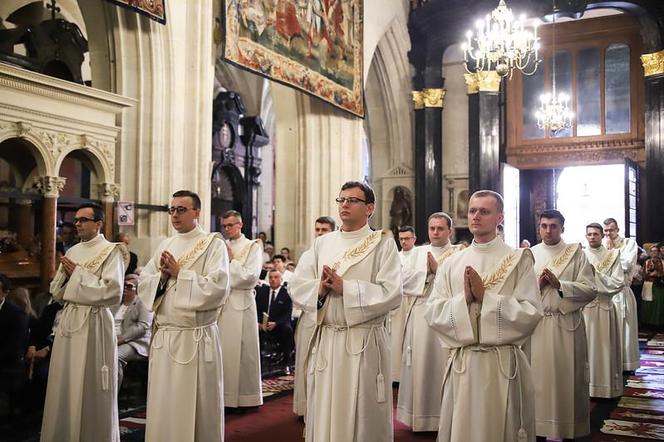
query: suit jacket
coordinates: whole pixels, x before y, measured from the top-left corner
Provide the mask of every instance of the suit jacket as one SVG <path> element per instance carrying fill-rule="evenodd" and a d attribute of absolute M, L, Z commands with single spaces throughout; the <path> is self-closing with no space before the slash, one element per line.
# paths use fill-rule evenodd
<path fill-rule="evenodd" d="M 263 312 L 267 312 L 269 315 L 269 321 L 273 321 L 282 326 L 291 326 L 292 305 L 292 301 L 285 287 L 280 287 L 277 292 L 276 297 L 270 306 L 270 310 L 268 313 L 267 311 L 270 295 L 272 290 L 269 285 L 260 286 L 256 291 L 256 302 L 258 317 L 258 323 L 262 322 Z"/>
<path fill-rule="evenodd" d="M 30 331 L 29 345 L 35 346 L 37 351 L 47 346 L 52 350 L 53 340 L 51 337 L 54 322 L 58 311 L 62 310 L 63 305 L 57 302 L 53 302 L 45 306 L 40 317 L 31 324 Z"/>
<path fill-rule="evenodd" d="M 20 368 L 27 348 L 29 319 L 27 314 L 9 301 L 5 299 L 4 303 L 0 309 L 0 370 L 8 369 L 12 370 Z"/>
<path fill-rule="evenodd" d="M 121 326 L 121 336 L 125 341 L 129 345 L 135 349 L 137 353 L 148 358 L 148 353 L 151 334 L 151 328 L 153 317 L 153 313 L 148 310 L 140 299 L 137 296 L 132 303 L 128 305 L 123 318 Z M 113 307 L 113 315 L 117 312 L 120 306 Z"/>

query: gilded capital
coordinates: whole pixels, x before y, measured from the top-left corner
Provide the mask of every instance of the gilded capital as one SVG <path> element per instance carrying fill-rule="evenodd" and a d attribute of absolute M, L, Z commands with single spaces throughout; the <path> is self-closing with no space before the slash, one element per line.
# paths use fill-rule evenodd
<path fill-rule="evenodd" d="M 499 92 L 502 77 L 495 71 L 481 71 L 477 73 L 480 92 Z"/>
<path fill-rule="evenodd" d="M 467 93 L 470 94 L 475 94 L 479 92 L 479 79 L 477 73 L 465 73 L 464 76 L 465 82 L 467 86 Z"/>
<path fill-rule="evenodd" d="M 664 74 L 664 50 L 658 52 L 647 54 L 642 54 L 641 59 L 644 71 L 644 76 L 646 77 Z"/>
<path fill-rule="evenodd" d="M 444 108 L 444 99 L 446 92 L 446 90 L 442 88 L 425 88 L 422 92 L 423 96 L 424 106 L 430 108 Z"/>
<path fill-rule="evenodd" d="M 424 108 L 424 101 L 423 92 L 421 91 L 411 91 L 414 108 L 416 110 L 420 110 Z"/>
<path fill-rule="evenodd" d="M 57 198 L 59 194 L 64 188 L 66 182 L 66 178 L 64 177 L 40 176 L 42 177 L 36 177 L 34 181 L 34 187 L 37 188 L 42 195 L 47 198 Z"/>
<path fill-rule="evenodd" d="M 104 202 L 114 202 L 119 195 L 120 187 L 118 184 L 112 183 L 100 183 L 98 185 L 100 200 Z"/>

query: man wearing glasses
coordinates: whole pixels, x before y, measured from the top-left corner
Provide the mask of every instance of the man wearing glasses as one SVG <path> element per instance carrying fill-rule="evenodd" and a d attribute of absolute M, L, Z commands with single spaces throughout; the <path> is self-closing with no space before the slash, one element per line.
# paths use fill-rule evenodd
<path fill-rule="evenodd" d="M 309 347 L 307 362 L 307 383 L 306 442 L 358 441 L 367 442 L 383 442 L 393 440 L 392 417 L 392 391 L 390 379 L 390 342 L 384 325 L 388 312 L 399 305 L 402 292 L 401 263 L 393 236 L 380 231 L 372 231 L 368 225 L 368 220 L 375 210 L 375 195 L 371 188 L 363 183 L 352 181 L 344 184 L 336 200 L 342 225 L 340 230 L 316 238 L 310 250 L 311 258 L 300 262 L 290 283 L 289 291 L 295 304 L 306 311 L 317 312 L 317 325 Z"/>
<path fill-rule="evenodd" d="M 223 215 L 223 224 L 225 236 L 229 240 L 228 255 L 230 262 L 230 295 L 219 316 L 219 322 L 224 358 L 224 383 L 225 405 L 233 408 L 258 406 L 263 404 L 260 366 L 260 354 L 257 322 L 257 311 L 255 297 L 255 287 L 258 282 L 262 268 L 263 260 L 262 254 L 263 250 L 260 240 L 250 240 L 242 234 L 242 218 L 239 212 L 230 210 Z"/>
<path fill-rule="evenodd" d="M 154 333 L 150 348 L 149 381 L 147 405 L 146 441 L 222 441 L 224 436 L 222 357 L 217 318 L 229 290 L 228 256 L 223 239 L 216 233 L 206 233 L 198 224 L 202 202 L 195 192 L 183 190 L 174 193 L 168 210 L 171 222 L 177 233 L 162 241 L 141 274 L 138 289 L 139 297 L 148 309 L 154 312 Z"/>
<path fill-rule="evenodd" d="M 120 303 L 125 267 L 123 246 L 108 242 L 100 232 L 104 221 L 104 212 L 97 204 L 84 204 L 76 211 L 74 223 L 81 242 L 68 249 L 50 286 L 50 291 L 56 301 L 65 304 L 53 343 L 41 436 L 41 441 L 119 441 L 117 397 L 117 349 L 113 318 L 109 307 Z"/>

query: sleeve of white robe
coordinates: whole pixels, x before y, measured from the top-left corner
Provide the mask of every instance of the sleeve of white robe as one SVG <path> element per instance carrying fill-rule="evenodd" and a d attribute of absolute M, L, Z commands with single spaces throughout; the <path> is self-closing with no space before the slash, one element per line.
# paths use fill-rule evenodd
<path fill-rule="evenodd" d="M 426 254 L 426 249 L 415 248 L 411 253 L 409 259 L 404 262 L 402 271 L 403 283 L 403 293 L 412 296 L 422 296 L 424 293 L 423 289 L 425 287 L 427 275 Z M 423 260 L 420 254 L 424 254 L 425 258 Z"/>
<path fill-rule="evenodd" d="M 314 243 L 310 249 L 303 253 L 299 260 L 294 273 L 287 286 L 288 291 L 294 306 L 308 312 L 315 312 L 317 309 L 317 297 L 319 285 L 319 280 L 317 274 Z"/>
<path fill-rule="evenodd" d="M 366 322 L 384 315 L 398 307 L 402 296 L 402 280 L 401 261 L 397 250 L 395 241 L 388 237 L 384 237 L 376 248 L 376 254 L 377 272 L 374 281 L 347 279 L 343 279 L 343 292 L 344 314 L 348 325 L 352 326 Z"/>
<path fill-rule="evenodd" d="M 432 292 L 427 302 L 425 313 L 425 318 L 429 325 L 439 333 L 445 347 L 454 348 L 466 346 L 478 342 L 470 317 L 469 309 L 463 292 L 459 294 L 454 294 L 451 287 L 450 277 L 452 277 L 450 267 L 453 260 L 447 258 L 439 268 L 435 278 Z"/>
<path fill-rule="evenodd" d="M 205 263 L 201 274 L 189 269 L 180 271 L 176 280 L 174 307 L 188 311 L 205 311 L 214 310 L 222 306 L 229 291 L 228 253 L 224 242 L 217 238 L 210 243 L 205 258 Z M 262 255 L 258 254 L 258 258 L 262 260 Z"/>
<path fill-rule="evenodd" d="M 516 280 L 513 292 L 501 294 L 485 291 L 481 312 L 479 330 L 479 343 L 493 345 L 520 344 L 531 335 L 543 315 L 541 299 L 533 266 L 534 259 L 529 251 L 524 250 L 517 268 L 513 270 Z"/>
<path fill-rule="evenodd" d="M 121 251 L 116 247 L 109 255 L 101 266 L 101 276 L 97 275 L 78 265 L 72 273 L 64 289 L 63 300 L 84 305 L 110 306 L 119 304 L 121 300 L 124 280 L 124 263 Z"/>
<path fill-rule="evenodd" d="M 596 272 L 596 280 L 598 291 L 604 294 L 613 295 L 619 293 L 624 287 L 624 275 L 619 256 L 613 263 L 609 272 L 605 273 Z"/>
<path fill-rule="evenodd" d="M 263 263 L 262 250 L 259 242 L 254 242 L 252 245 L 244 264 L 242 264 L 236 259 L 232 259 L 230 262 L 230 281 L 232 289 L 248 290 L 252 289 L 257 285 L 262 268 Z"/>
<path fill-rule="evenodd" d="M 153 306 L 159 284 L 160 283 L 161 273 L 158 267 L 155 263 L 159 262 L 161 254 L 163 250 L 163 243 L 162 243 L 146 266 L 142 270 L 140 275 L 138 289 L 138 296 L 149 311 L 153 311 Z"/>
<path fill-rule="evenodd" d="M 625 273 L 629 279 L 630 283 L 636 269 L 636 265 L 638 256 L 638 245 L 634 240 L 630 239 L 624 239 L 625 245 L 620 251 L 620 260 L 622 268 Z"/>
<path fill-rule="evenodd" d="M 49 292 L 51 293 L 54 299 L 58 301 L 62 301 L 64 294 L 64 290 L 66 286 L 67 280 L 67 275 L 63 269 L 62 264 L 60 264 L 54 277 L 50 284 Z"/>
<path fill-rule="evenodd" d="M 559 309 L 564 315 L 580 309 L 597 297 L 597 290 L 595 282 L 594 269 L 587 259 L 584 253 L 580 247 L 577 251 L 572 263 L 568 264 L 574 266 L 573 273 L 576 277 L 576 281 L 566 281 L 562 279 L 560 281 L 563 297 L 560 301 L 559 305 Z"/>

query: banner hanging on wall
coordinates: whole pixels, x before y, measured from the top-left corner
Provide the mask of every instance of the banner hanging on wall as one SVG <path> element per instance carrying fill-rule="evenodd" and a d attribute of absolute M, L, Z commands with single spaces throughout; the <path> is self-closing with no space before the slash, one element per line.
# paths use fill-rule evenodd
<path fill-rule="evenodd" d="M 165 0 L 106 0 L 119 6 L 132 10 L 148 17 L 162 24 L 166 24 L 165 5 Z"/>

